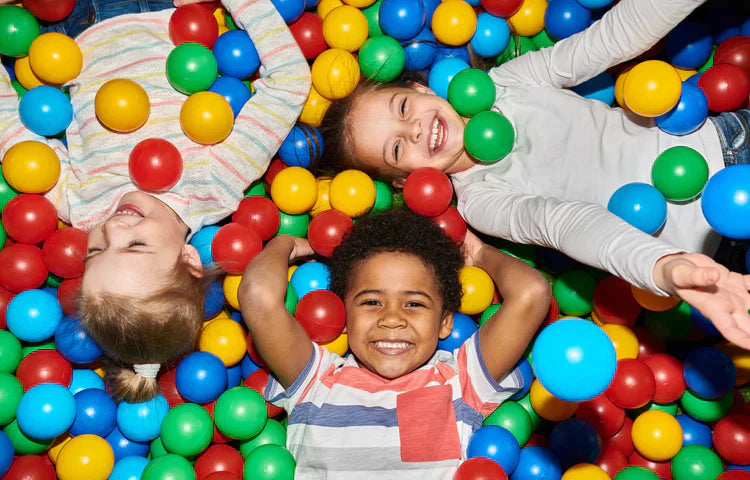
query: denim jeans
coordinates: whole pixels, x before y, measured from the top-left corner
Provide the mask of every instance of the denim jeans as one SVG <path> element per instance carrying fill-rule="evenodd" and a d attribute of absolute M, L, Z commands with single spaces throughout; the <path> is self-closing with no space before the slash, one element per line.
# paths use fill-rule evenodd
<path fill-rule="evenodd" d="M 737 164 L 750 164 L 750 109 L 744 109 L 733 112 L 724 112 L 715 117 L 709 117 L 716 127 L 719 134 L 725 166 Z"/>
<path fill-rule="evenodd" d="M 59 22 L 48 24 L 42 24 L 42 33 L 51 32 L 63 33 L 74 38 L 91 25 L 120 15 L 156 11 L 173 8 L 173 0 L 76 0 L 74 9 L 69 16 Z"/>

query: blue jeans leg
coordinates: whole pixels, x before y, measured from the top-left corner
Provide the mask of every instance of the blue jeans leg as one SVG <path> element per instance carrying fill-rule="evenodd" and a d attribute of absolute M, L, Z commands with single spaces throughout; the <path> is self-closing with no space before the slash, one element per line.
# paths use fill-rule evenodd
<path fill-rule="evenodd" d="M 725 166 L 737 164 L 750 164 L 750 109 L 744 109 L 733 112 L 724 112 L 715 117 L 710 117 L 718 132 L 722 148 Z"/>

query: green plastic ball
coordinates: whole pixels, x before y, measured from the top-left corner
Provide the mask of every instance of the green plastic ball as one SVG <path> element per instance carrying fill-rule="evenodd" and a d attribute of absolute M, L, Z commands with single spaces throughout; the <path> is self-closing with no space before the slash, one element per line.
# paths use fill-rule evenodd
<path fill-rule="evenodd" d="M 12 374 L 5 372 L 0 372 L 0 425 L 7 425 L 15 419 L 16 410 L 19 402 L 23 394 L 23 388 L 19 380 Z"/>
<path fill-rule="evenodd" d="M 567 315 L 578 316 L 588 314 L 593 309 L 593 294 L 597 283 L 595 278 L 587 272 L 582 270 L 569 270 L 559 276 L 553 285 L 553 294 L 559 305 L 560 311 Z"/>
<path fill-rule="evenodd" d="M 268 195 L 264 184 L 262 180 L 254 181 L 246 191 L 244 196 L 247 197 L 253 196 L 257 196 L 268 197 Z"/>
<path fill-rule="evenodd" d="M 492 111 L 483 111 L 473 116 L 468 122 L 464 131 L 464 144 L 467 151 L 471 156 L 482 162 L 491 163 L 497 162 L 507 155 L 513 149 L 514 137 L 513 127 L 508 119 L 500 113 Z"/>
<path fill-rule="evenodd" d="M 19 99 L 20 100 L 27 91 L 27 90 L 21 83 L 16 80 L 12 80 L 11 83 L 13 87 L 16 92 Z"/>
<path fill-rule="evenodd" d="M 478 322 L 479 327 L 483 326 L 501 307 L 501 303 L 490 304 L 490 306 L 481 313 L 479 324 Z"/>
<path fill-rule="evenodd" d="M 674 480 L 711 480 L 715 479 L 724 471 L 721 459 L 714 451 L 702 445 L 695 444 L 682 447 L 675 457 L 673 457 L 670 463 L 672 475 Z"/>
<path fill-rule="evenodd" d="M 556 43 L 555 40 L 550 37 L 545 29 L 542 29 L 539 33 L 531 37 L 530 37 L 533 44 L 539 49 L 552 46 Z"/>
<path fill-rule="evenodd" d="M 150 457 L 153 459 L 160 457 L 169 453 L 164 446 L 163 441 L 162 443 L 161 437 L 157 437 L 151 442 L 150 447 Z"/>
<path fill-rule="evenodd" d="M 8 202 L 19 193 L 11 187 L 6 181 L 0 172 L 0 211 L 5 207 Z"/>
<path fill-rule="evenodd" d="M 40 35 L 40 25 L 34 16 L 27 10 L 17 6 L 10 5 L 0 6 L 0 55 L 4 55 L 14 57 L 20 57 L 28 54 L 29 48 L 34 39 Z"/>
<path fill-rule="evenodd" d="M 26 342 L 21 351 L 22 358 L 24 358 L 29 355 L 29 354 L 39 350 L 56 350 L 56 346 L 54 341 L 40 341 L 38 342 Z"/>
<path fill-rule="evenodd" d="M 276 235 L 289 235 L 304 238 L 306 237 L 310 222 L 310 218 L 308 214 L 305 213 L 301 214 L 287 214 L 280 210 L 280 225 Z"/>
<path fill-rule="evenodd" d="M 256 448 L 247 456 L 243 469 L 243 478 L 257 480 L 293 480 L 296 463 L 293 457 L 286 448 L 272 444 L 267 444 Z"/>
<path fill-rule="evenodd" d="M 532 431 L 537 431 L 546 421 L 540 416 L 536 412 L 533 408 L 531 404 L 530 397 L 530 393 L 528 393 L 516 402 L 519 405 L 525 409 L 531 421 L 531 425 Z"/>
<path fill-rule="evenodd" d="M 373 38 L 384 34 L 380 26 L 379 19 L 379 10 L 383 0 L 379 0 L 367 8 L 361 10 L 366 17 L 369 29 L 369 38 Z"/>
<path fill-rule="evenodd" d="M 292 315 L 294 315 L 298 301 L 298 296 L 294 287 L 290 284 L 288 284 L 286 293 L 285 298 L 285 306 L 288 312 Z"/>
<path fill-rule="evenodd" d="M 728 413 L 731 408 L 733 401 L 733 393 L 731 390 L 721 397 L 713 400 L 703 399 L 694 395 L 687 389 L 680 398 L 680 403 L 684 411 L 693 418 L 702 422 L 710 422 L 717 421 Z"/>
<path fill-rule="evenodd" d="M 181 456 L 174 454 L 165 454 L 150 461 L 144 470 L 141 477 L 142 480 L 196 480 L 196 475 L 193 467 L 188 460 Z"/>
<path fill-rule="evenodd" d="M 614 478 L 614 480 L 660 480 L 660 477 L 654 472 L 644 467 L 636 466 L 628 466 L 619 471 Z"/>
<path fill-rule="evenodd" d="M 249 387 L 239 386 L 230 389 L 221 394 L 216 401 L 214 412 L 214 420 L 219 431 L 228 437 L 241 440 L 247 440 L 261 432 L 267 421 L 267 409 L 264 398 L 257 392 Z"/>
<path fill-rule="evenodd" d="M 682 302 L 668 310 L 662 312 L 646 311 L 644 323 L 650 333 L 660 340 L 668 342 L 679 341 L 686 337 L 691 331 L 694 325 L 689 304 Z"/>
<path fill-rule="evenodd" d="M 224 14 L 225 23 L 228 29 L 230 30 L 234 30 L 238 29 L 231 14 L 227 11 Z"/>
<path fill-rule="evenodd" d="M 183 403 L 170 409 L 164 418 L 161 425 L 161 440 L 167 451 L 184 457 L 196 455 L 204 450 L 209 444 L 213 436 L 213 423 L 210 415 L 206 409 L 194 403 Z"/>
<path fill-rule="evenodd" d="M 523 446 L 529 441 L 532 431 L 532 422 L 528 413 L 524 407 L 513 401 L 505 401 L 485 419 L 482 426 L 493 425 L 500 426 L 511 432 L 518 442 L 519 446 Z"/>
<path fill-rule="evenodd" d="M 240 443 L 240 452 L 245 459 L 254 449 L 263 445 L 272 444 L 284 447 L 286 444 L 286 429 L 277 421 L 273 419 L 269 419 L 261 432 L 248 440 Z"/>
<path fill-rule="evenodd" d="M 385 182 L 377 180 L 374 180 L 374 184 L 376 189 L 376 197 L 373 205 L 368 214 L 373 214 L 385 211 L 391 208 L 393 204 L 392 191 L 391 187 Z"/>
<path fill-rule="evenodd" d="M 664 196 L 668 200 L 680 202 L 692 199 L 702 191 L 709 177 L 709 169 L 705 158 L 698 152 L 690 147 L 682 146 L 676 146 L 666 150 L 657 157 L 652 167 L 651 175 L 653 184 Z"/>
<path fill-rule="evenodd" d="M 473 68 L 466 69 L 456 74 L 452 79 L 448 87 L 448 101 L 459 114 L 465 117 L 471 117 L 481 112 L 489 110 L 492 106 L 496 97 L 496 89 L 494 83 L 488 74 L 479 69 Z"/>
<path fill-rule="evenodd" d="M 60 277 L 51 273 L 49 273 L 45 281 L 45 286 L 54 288 L 58 288 L 61 284 L 63 279 Z"/>
<path fill-rule="evenodd" d="M 166 70 L 167 77 L 171 85 L 180 92 L 187 95 L 202 91 L 208 90 L 216 79 L 218 73 L 217 62 L 212 52 L 202 44 L 188 42 L 179 45 L 170 52 L 167 59 Z"/>
<path fill-rule="evenodd" d="M 20 340 L 7 330 L 0 330 L 0 372 L 7 373 L 11 373 L 15 371 L 22 357 L 22 346 Z"/>
<path fill-rule="evenodd" d="M 714 47 L 711 54 L 704 64 L 699 67 L 698 69 L 698 73 L 703 73 L 714 65 L 714 59 L 716 50 L 716 46 L 714 46 Z"/>
<path fill-rule="evenodd" d="M 13 421 L 3 428 L 4 433 L 9 437 L 14 448 L 16 454 L 38 454 L 47 450 L 55 439 L 41 440 L 30 437 L 21 431 L 15 418 Z"/>
<path fill-rule="evenodd" d="M 358 60 L 362 74 L 366 77 L 379 82 L 388 82 L 394 80 L 402 73 L 405 63 L 405 54 L 403 48 L 397 40 L 392 37 L 385 35 L 380 35 L 367 39 L 360 49 L 358 55 Z"/>

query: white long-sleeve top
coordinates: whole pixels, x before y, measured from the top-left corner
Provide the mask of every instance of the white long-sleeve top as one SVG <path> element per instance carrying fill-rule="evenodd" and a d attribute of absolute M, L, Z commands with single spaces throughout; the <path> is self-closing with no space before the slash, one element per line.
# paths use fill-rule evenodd
<path fill-rule="evenodd" d="M 515 129 L 515 144 L 509 155 L 495 164 L 475 166 L 452 176 L 458 199 L 458 209 L 468 223 L 482 232 L 520 243 L 541 245 L 557 249 L 582 262 L 611 272 L 633 284 L 663 294 L 654 283 L 652 274 L 656 261 L 664 255 L 685 251 L 714 254 L 721 237 L 708 224 L 702 214 L 699 201 L 668 205 L 666 223 L 654 238 L 632 227 L 605 209 L 610 197 L 622 185 L 633 182 L 651 183 L 651 165 L 660 153 L 673 146 L 686 145 L 705 156 L 711 176 L 724 166 L 718 133 L 710 120 L 690 136 L 671 136 L 653 126 L 653 122 L 595 100 L 586 99 L 565 88 L 580 84 L 610 67 L 637 56 L 654 44 L 705 0 L 623 0 L 585 31 L 558 42 L 554 46 L 526 54 L 493 69 L 490 74 L 498 88 L 494 108 L 508 117 Z"/>

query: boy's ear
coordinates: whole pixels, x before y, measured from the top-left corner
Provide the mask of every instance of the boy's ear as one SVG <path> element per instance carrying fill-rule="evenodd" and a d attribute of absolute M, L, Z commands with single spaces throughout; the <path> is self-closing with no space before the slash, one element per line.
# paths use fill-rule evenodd
<path fill-rule="evenodd" d="M 446 338 L 452 333 L 453 327 L 453 312 L 446 312 L 443 317 L 440 324 L 439 337 L 441 340 Z"/>
<path fill-rule="evenodd" d="M 394 187 L 398 189 L 403 189 L 405 181 L 405 179 L 399 178 L 393 178 L 391 182 Z"/>
<path fill-rule="evenodd" d="M 435 95 L 435 92 L 425 85 L 415 81 L 412 81 L 408 82 L 409 87 L 415 90 L 420 93 L 426 94 Z"/>
<path fill-rule="evenodd" d="M 201 261 L 200 256 L 196 248 L 189 244 L 184 244 L 182 251 L 182 261 L 187 262 L 189 270 L 191 274 L 198 278 L 203 278 L 203 266 Z"/>

